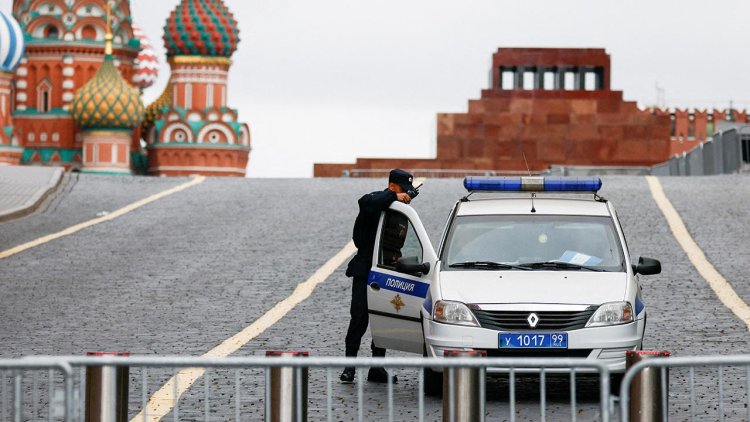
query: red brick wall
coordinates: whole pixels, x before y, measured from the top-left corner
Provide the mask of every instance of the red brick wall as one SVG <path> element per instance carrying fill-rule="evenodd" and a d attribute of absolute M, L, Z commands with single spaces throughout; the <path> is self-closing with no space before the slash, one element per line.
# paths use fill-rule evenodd
<path fill-rule="evenodd" d="M 354 164 L 315 164 L 314 175 L 320 177 L 337 177 L 347 169 L 385 169 L 399 167 L 410 169 L 443 169 L 512 171 L 526 170 L 524 154 L 530 168 L 537 171 L 546 170 L 550 165 L 649 166 L 666 161 L 670 155 L 670 116 L 639 110 L 636 103 L 624 101 L 622 92 L 609 90 L 609 55 L 602 49 L 500 49 L 493 57 L 493 89 L 484 90 L 480 99 L 469 101 L 467 113 L 437 114 L 437 156 L 433 159 L 358 159 Z M 589 69 L 598 68 L 602 75 L 601 89 L 589 90 L 500 89 L 500 66 L 509 67 L 549 69 L 553 67 Z"/>

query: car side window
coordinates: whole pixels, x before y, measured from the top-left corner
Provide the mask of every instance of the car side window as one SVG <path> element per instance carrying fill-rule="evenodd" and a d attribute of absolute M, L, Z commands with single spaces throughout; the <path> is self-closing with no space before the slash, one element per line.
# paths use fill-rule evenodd
<path fill-rule="evenodd" d="M 378 265 L 385 268 L 395 270 L 397 261 L 401 258 L 410 258 L 414 259 L 418 262 L 422 262 L 423 254 L 423 248 L 414 228 L 408 218 L 402 213 L 392 210 L 387 210 L 383 222 L 379 252 L 379 260 Z"/>

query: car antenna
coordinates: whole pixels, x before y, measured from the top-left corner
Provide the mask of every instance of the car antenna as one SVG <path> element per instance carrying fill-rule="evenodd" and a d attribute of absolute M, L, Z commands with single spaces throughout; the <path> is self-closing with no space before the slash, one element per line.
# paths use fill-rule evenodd
<path fill-rule="evenodd" d="M 530 213 L 536 213 L 536 211 L 534 203 L 534 199 L 536 195 L 535 192 L 531 192 L 531 202 L 532 206 L 530 211 L 532 212 Z M 522 151 L 522 154 L 529 176 L 532 176 L 524 151 Z"/>

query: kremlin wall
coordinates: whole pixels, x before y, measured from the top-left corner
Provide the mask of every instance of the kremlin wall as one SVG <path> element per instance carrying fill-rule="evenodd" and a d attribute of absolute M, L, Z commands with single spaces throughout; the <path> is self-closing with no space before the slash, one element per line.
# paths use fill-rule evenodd
<path fill-rule="evenodd" d="M 727 111 L 639 109 L 635 102 L 625 101 L 622 92 L 610 90 L 610 56 L 602 49 L 501 48 L 492 57 L 492 87 L 481 92 L 481 98 L 469 101 L 467 113 L 437 114 L 437 157 L 429 159 L 359 158 L 353 164 L 314 164 L 314 175 L 318 177 L 338 177 L 342 175 L 375 174 L 379 171 L 398 167 L 412 170 L 419 175 L 419 169 L 442 170 L 455 170 L 457 175 L 467 172 L 483 171 L 504 172 L 525 171 L 527 161 L 530 170 L 540 172 L 554 165 L 577 166 L 652 166 L 691 149 L 712 136 L 718 121 L 749 122 L 747 112 L 734 110 Z"/>
<path fill-rule="evenodd" d="M 67 169 L 85 172 L 164 175 L 197 174 L 244 177 L 250 149 L 249 125 L 238 121 L 238 112 L 227 105 L 228 72 L 239 41 L 238 24 L 222 0 L 179 0 L 164 25 L 164 40 L 171 71 L 170 80 L 164 91 L 154 103 L 145 107 L 141 100 L 142 90 L 154 83 L 158 75 L 158 59 L 149 42 L 132 22 L 129 0 L 14 0 L 12 16 L 0 11 L 0 120 L 0 163 L 11 164 L 63 166 Z"/>

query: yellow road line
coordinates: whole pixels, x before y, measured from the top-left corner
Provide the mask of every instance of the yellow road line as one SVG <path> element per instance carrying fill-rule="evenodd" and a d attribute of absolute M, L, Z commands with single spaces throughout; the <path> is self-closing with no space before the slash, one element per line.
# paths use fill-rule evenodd
<path fill-rule="evenodd" d="M 253 323 L 206 353 L 202 357 L 225 357 L 233 353 L 272 326 L 282 318 L 297 305 L 308 298 L 312 293 L 317 285 L 323 282 L 341 265 L 357 251 L 351 240 L 347 245 L 315 272 L 304 282 L 298 284 L 292 294 L 280 302 Z M 131 419 L 131 422 L 139 422 L 147 420 L 153 422 L 158 422 L 174 408 L 176 400 L 196 382 L 205 372 L 205 368 L 187 368 L 178 372 L 176 376 L 171 378 L 157 391 L 152 395 L 146 407 L 147 413 L 145 418 L 143 410 Z"/>
<path fill-rule="evenodd" d="M 716 269 L 706 257 L 704 253 L 689 233 L 680 216 L 666 196 L 658 179 L 654 176 L 647 176 L 647 181 L 653 197 L 657 205 L 665 217 L 675 238 L 699 273 L 706 281 L 724 305 L 743 321 L 750 331 L 750 307 L 742 300 L 729 283 Z"/>
<path fill-rule="evenodd" d="M 61 231 L 47 235 L 9 249 L 0 252 L 0 259 L 6 258 L 24 251 L 74 233 L 84 229 L 119 217 L 143 206 L 201 183 L 205 180 L 205 176 L 196 176 L 190 181 L 170 189 L 160 192 L 121 208 L 108 214 L 67 228 Z"/>

